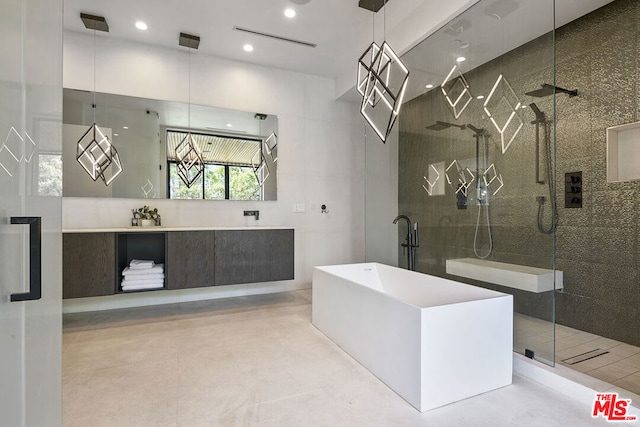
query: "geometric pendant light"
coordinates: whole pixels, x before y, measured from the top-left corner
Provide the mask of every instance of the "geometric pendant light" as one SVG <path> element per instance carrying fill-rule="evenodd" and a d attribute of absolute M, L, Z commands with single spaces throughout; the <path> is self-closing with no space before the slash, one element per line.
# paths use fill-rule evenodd
<path fill-rule="evenodd" d="M 408 81 L 409 71 L 386 41 L 380 46 L 374 42 L 364 51 L 358 61 L 358 67 L 356 89 L 362 97 L 360 112 L 384 144 L 399 114 Z"/>
<path fill-rule="evenodd" d="M 76 159 L 83 168 L 95 182 L 100 177 L 106 186 L 110 185 L 113 180 L 123 172 L 121 160 L 115 147 L 110 140 L 98 126 L 95 119 L 95 91 L 96 87 L 95 80 L 95 61 L 96 53 L 95 42 L 95 30 L 108 32 L 109 28 L 104 17 L 97 16 L 81 13 L 81 18 L 86 28 L 93 30 L 94 54 L 94 101 L 93 105 L 94 113 L 94 122 L 78 141 L 76 151 Z"/>
<path fill-rule="evenodd" d="M 264 158 L 261 147 L 256 152 L 252 158 L 251 163 L 254 174 L 259 186 L 262 187 L 266 181 L 270 174 L 269 168 L 267 163 Z"/>
<path fill-rule="evenodd" d="M 188 125 L 189 130 L 187 134 L 177 146 L 176 149 L 177 171 L 179 176 L 189 189 L 195 183 L 204 172 L 205 165 L 201 149 L 193 137 L 191 132 L 190 117 L 190 100 L 191 78 L 191 62 L 190 60 L 192 48 L 198 49 L 201 37 L 180 32 L 179 45 L 189 48 L 189 82 Z"/>
<path fill-rule="evenodd" d="M 276 163 L 278 158 L 277 153 L 277 135 L 274 130 L 265 140 L 265 147 L 267 152 L 270 156 L 273 162 Z"/>
<path fill-rule="evenodd" d="M 442 93 L 455 118 L 458 119 L 473 99 L 469 86 L 463 74 L 458 70 L 458 66 L 455 64 L 444 80 L 440 87 Z"/>
<path fill-rule="evenodd" d="M 189 188 L 197 181 L 204 171 L 204 160 L 199 146 L 195 141 L 191 132 L 189 132 L 176 147 L 176 156 L 177 164 L 176 164 L 178 175 L 188 188 Z"/>
<path fill-rule="evenodd" d="M 259 147 L 252 157 L 251 160 L 251 164 L 253 172 L 259 186 L 262 188 L 270 173 L 269 168 L 263 153 L 262 142 Z M 264 145 L 265 149 L 272 159 L 274 163 L 277 161 L 277 136 L 275 132 L 275 123 L 274 125 L 273 130 L 265 140 L 264 138 Z M 262 134 L 262 121 L 266 120 L 267 115 L 263 113 L 256 113 L 254 117 L 260 121 L 259 125 L 260 127 L 260 134 Z"/>
<path fill-rule="evenodd" d="M 501 139 L 502 153 L 504 154 L 513 142 L 522 128 L 524 123 L 520 117 L 519 112 L 522 104 L 512 87 L 504 76 L 500 74 L 485 101 L 483 107 L 485 113 L 500 135 Z"/>
<path fill-rule="evenodd" d="M 408 81 L 409 71 L 385 40 L 380 48 L 374 42 L 359 59 L 359 72 L 361 76 L 359 79 L 357 89 L 363 96 L 360 112 L 381 140 L 385 143 L 399 114 Z"/>
<path fill-rule="evenodd" d="M 121 162 L 117 151 L 109 139 L 95 123 L 84 134 L 77 143 L 76 159 L 79 163 L 95 182 L 100 177 L 107 187 L 123 170 Z"/>
<path fill-rule="evenodd" d="M 266 151 L 269 155 L 274 163 L 276 163 L 278 158 L 277 151 L 278 138 L 277 137 L 276 128 L 277 124 L 274 116 L 272 116 L 272 127 L 273 131 L 264 139 L 264 146 Z M 260 135 L 263 135 L 262 130 L 262 121 L 267 119 L 268 115 L 263 113 L 256 113 L 254 118 L 260 120 L 259 127 L 260 131 Z"/>
<path fill-rule="evenodd" d="M 278 155 L 277 153 L 278 149 L 277 144 L 278 146 L 277 127 L 276 118 L 272 115 L 272 120 L 273 124 L 272 128 L 273 130 L 265 140 L 264 143 L 266 150 L 269 155 L 274 163 L 276 163 L 278 159 Z"/>

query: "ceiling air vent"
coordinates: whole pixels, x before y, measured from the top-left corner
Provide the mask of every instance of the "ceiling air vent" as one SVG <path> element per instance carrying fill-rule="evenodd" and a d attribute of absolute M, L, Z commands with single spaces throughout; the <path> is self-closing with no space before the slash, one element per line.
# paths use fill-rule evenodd
<path fill-rule="evenodd" d="M 233 29 L 239 31 L 255 35 L 269 38 L 278 40 L 292 43 L 308 47 L 315 48 L 317 44 L 289 38 L 272 34 L 262 32 L 242 27 L 234 26 Z"/>

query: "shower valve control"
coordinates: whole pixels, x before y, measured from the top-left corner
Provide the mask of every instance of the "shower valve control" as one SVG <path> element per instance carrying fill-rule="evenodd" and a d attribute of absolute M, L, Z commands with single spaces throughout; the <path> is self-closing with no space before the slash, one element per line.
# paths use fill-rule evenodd
<path fill-rule="evenodd" d="M 565 174 L 565 208 L 582 208 L 583 189 L 582 188 L 582 172 L 581 171 L 577 172 L 571 172 Z"/>

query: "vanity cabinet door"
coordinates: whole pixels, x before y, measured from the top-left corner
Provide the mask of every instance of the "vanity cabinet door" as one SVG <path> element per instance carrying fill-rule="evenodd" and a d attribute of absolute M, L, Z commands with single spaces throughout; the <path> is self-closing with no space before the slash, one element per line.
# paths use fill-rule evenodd
<path fill-rule="evenodd" d="M 214 285 L 214 265 L 215 231 L 197 231 L 175 232 L 167 232 L 167 269 L 167 289 L 183 289 L 210 286 Z"/>
<path fill-rule="evenodd" d="M 294 279 L 294 229 L 277 229 L 275 230 L 230 230 L 216 231 L 216 244 L 215 255 L 216 269 L 215 273 L 216 285 L 240 284 Z"/>
<path fill-rule="evenodd" d="M 63 238 L 63 298 L 72 298 L 111 295 L 115 293 L 115 233 L 64 233 Z"/>

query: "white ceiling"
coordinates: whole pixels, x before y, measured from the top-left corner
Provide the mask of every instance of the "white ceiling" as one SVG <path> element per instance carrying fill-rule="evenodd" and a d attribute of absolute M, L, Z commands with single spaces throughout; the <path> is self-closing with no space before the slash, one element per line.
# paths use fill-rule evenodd
<path fill-rule="evenodd" d="M 369 11 L 358 7 L 358 0 L 295 0 L 64 0 L 64 29 L 72 31 L 87 32 L 80 18 L 81 12 L 105 16 L 110 27 L 109 34 L 96 32 L 100 36 L 131 40 L 178 49 L 178 38 L 180 31 L 201 36 L 200 52 L 226 58 L 336 79 L 353 74 L 354 85 L 357 60 L 372 39 L 373 14 Z M 474 0 L 389 0 L 387 15 L 384 19 L 382 10 L 376 17 L 376 40 L 383 33 L 381 22 L 385 22 L 386 33 L 402 33 L 414 10 L 421 8 L 441 12 L 445 6 L 462 7 Z M 560 26 L 607 3 L 612 0 L 556 0 L 556 24 Z M 234 25 L 317 44 L 316 49 L 234 31 Z M 533 34 L 538 28 L 527 29 L 527 20 L 519 20 L 520 39 L 530 39 L 541 34 Z M 486 7 L 514 1 L 525 4 L 540 0 L 487 0 Z M 147 31 L 137 30 L 134 25 L 137 20 L 144 20 L 150 26 Z M 298 13 L 294 19 L 285 18 L 283 11 L 292 6 Z M 250 42 L 256 49 L 250 53 L 244 52 L 241 46 Z M 410 40 L 406 46 L 395 47 L 402 53 L 418 40 Z M 421 34 L 429 34 L 434 28 L 424 28 Z M 424 69 L 417 64 L 411 65 Z"/>
<path fill-rule="evenodd" d="M 81 12 L 104 16 L 110 28 L 109 34 L 97 32 L 98 36 L 114 37 L 179 49 L 178 40 L 180 31 L 201 36 L 200 52 L 230 59 L 334 78 L 344 71 L 345 64 L 354 64 L 371 38 L 372 12 L 358 7 L 358 0 L 312 0 L 306 4 L 298 5 L 299 0 L 77 0 L 64 0 L 64 29 L 87 33 L 80 18 Z M 234 31 L 234 25 L 316 44 L 316 48 L 308 47 Z M 137 20 L 144 20 L 148 25 L 148 31 L 137 30 L 134 25 Z M 289 7 L 295 8 L 297 16 L 291 19 L 284 17 L 284 10 Z M 252 53 L 244 52 L 242 48 L 245 43 L 251 43 L 255 49 Z"/>

